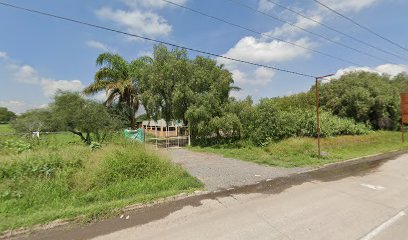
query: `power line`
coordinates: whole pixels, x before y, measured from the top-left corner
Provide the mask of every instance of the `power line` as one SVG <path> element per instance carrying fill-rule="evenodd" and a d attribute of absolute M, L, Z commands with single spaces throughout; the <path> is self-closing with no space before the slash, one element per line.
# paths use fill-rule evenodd
<path fill-rule="evenodd" d="M 393 53 L 391 53 L 375 46 L 369 43 L 359 39 L 351 35 L 341 31 L 324 23 L 307 16 L 300 12 L 292 9 L 276 2 L 271 0 L 265 0 L 277 6 L 301 17 L 305 19 L 307 19 L 328 29 L 332 31 L 342 35 L 351 39 L 362 44 L 370 47 L 379 51 L 393 55 Z"/>
<path fill-rule="evenodd" d="M 398 47 L 408 52 L 408 48 L 405 47 L 388 38 L 383 36 L 380 34 L 361 24 L 347 16 L 332 8 L 331 8 L 327 5 L 317 0 L 312 0 L 320 5 L 336 14 L 341 17 L 349 21 L 363 29 L 380 38 L 392 44 L 393 45 Z"/>
<path fill-rule="evenodd" d="M 143 36 L 122 31 L 115 29 L 102 26 L 74 19 L 53 14 L 23 7 L 3 2 L 0 2 L 0 5 L 20 10 L 32 13 L 54 18 L 75 23 L 99 29 L 117 33 L 146 40 L 148 41 L 184 49 L 199 53 L 221 58 L 233 61 L 260 67 L 266 68 L 278 71 L 292 74 L 305 77 L 316 78 L 316 76 L 304 73 L 289 70 L 272 66 L 255 63 L 248 61 L 229 57 L 189 47 L 182 46 L 177 44 L 170 43 L 165 41 L 155 39 Z"/>
<path fill-rule="evenodd" d="M 335 44 L 354 51 L 361 53 L 361 50 L 349 46 L 340 42 L 333 40 L 328 37 L 321 34 L 310 31 L 305 28 L 293 23 L 268 13 L 264 11 L 259 10 L 248 5 L 239 0 L 228 0 L 228 1 L 246 8 L 254 12 L 259 13 L 270 18 L 280 22 L 283 23 L 287 24 L 293 27 L 301 30 L 310 34 L 318 37 Z M 402 59 L 406 61 L 408 60 L 408 58 L 403 57 L 388 51 L 382 49 L 360 40 L 339 31 L 331 28 L 332 27 L 327 26 L 327 28 L 339 33 L 352 39 L 356 41 L 372 48 L 392 56 Z M 298 13 L 295 13 L 298 15 L 302 17 L 312 21 L 323 26 L 325 25 L 317 20 L 311 19 Z M 268 2 L 275 3 L 271 1 L 270 1 Z M 285 9 L 287 9 L 286 6 Z"/>
<path fill-rule="evenodd" d="M 175 6 L 185 9 L 206 17 L 241 29 L 272 39 L 292 45 L 303 49 L 309 51 L 313 52 L 344 62 L 354 65 L 361 66 L 361 65 L 346 59 L 339 57 L 317 50 L 307 47 L 298 44 L 293 42 L 287 41 L 283 39 L 272 36 L 249 28 L 244 26 L 233 23 L 221 18 L 207 14 L 203 12 L 199 11 L 183 5 L 179 4 L 166 0 L 160 0 L 162 1 Z M 365 55 L 369 56 L 378 60 L 382 62 L 384 61 L 387 62 L 387 60 L 379 58 L 376 57 L 368 53 L 365 53 Z"/>

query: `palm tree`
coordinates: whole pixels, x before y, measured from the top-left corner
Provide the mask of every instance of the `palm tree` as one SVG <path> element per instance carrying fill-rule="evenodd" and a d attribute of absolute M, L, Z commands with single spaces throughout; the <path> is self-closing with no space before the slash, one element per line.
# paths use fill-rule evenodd
<path fill-rule="evenodd" d="M 119 55 L 110 53 L 101 53 L 96 60 L 96 65 L 101 68 L 95 73 L 94 82 L 83 90 L 84 94 L 89 95 L 93 95 L 103 90 L 105 90 L 107 98 L 105 102 L 105 106 L 111 106 L 114 104 L 118 104 L 126 107 L 130 110 L 129 121 L 130 119 L 131 128 L 136 128 L 136 113 L 139 107 L 139 93 L 134 75 L 134 64 L 128 62 Z"/>

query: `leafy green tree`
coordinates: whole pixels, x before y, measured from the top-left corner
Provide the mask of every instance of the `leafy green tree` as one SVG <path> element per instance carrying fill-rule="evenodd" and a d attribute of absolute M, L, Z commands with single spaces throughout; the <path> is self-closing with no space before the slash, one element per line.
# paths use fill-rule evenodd
<path fill-rule="evenodd" d="M 15 120 L 11 121 L 11 126 L 18 132 L 27 133 L 36 131 L 43 132 L 41 131 L 49 132 L 58 131 L 58 126 L 52 120 L 52 112 L 48 109 L 35 109 L 26 112 L 18 116 Z"/>
<path fill-rule="evenodd" d="M 232 115 L 227 115 L 225 111 L 225 106 L 229 101 L 230 92 L 235 89 L 232 74 L 221 65 L 218 65 L 215 60 L 210 59 L 198 56 L 192 62 L 192 76 L 188 83 L 189 90 L 186 94 L 186 98 L 188 103 L 184 115 L 187 120 L 190 124 L 190 129 L 194 140 L 203 141 L 205 142 L 215 136 L 221 137 L 222 133 L 227 134 L 226 130 L 227 126 L 221 126 L 215 123 L 220 123 L 223 121 L 216 118 L 228 118 L 229 121 L 235 125 L 235 136 L 237 128 L 241 128 L 237 122 L 237 118 Z M 221 132 L 223 128 L 225 132 Z"/>
<path fill-rule="evenodd" d="M 0 123 L 7 123 L 16 118 L 16 114 L 14 112 L 10 111 L 6 108 L 4 107 L 0 107 Z"/>
<path fill-rule="evenodd" d="M 191 75 L 189 61 L 186 50 L 176 48 L 170 51 L 163 45 L 158 45 L 154 47 L 153 58 L 146 57 L 139 59 L 139 65 L 143 65 L 143 73 L 139 83 L 140 89 L 142 93 L 142 103 L 148 116 L 156 120 L 162 118 L 169 122 L 173 119 L 184 119 L 183 113 L 179 113 L 181 106 L 177 105 L 178 94 L 183 90 L 189 90 L 186 85 Z"/>
<path fill-rule="evenodd" d="M 101 68 L 96 72 L 94 82 L 84 89 L 84 93 L 88 95 L 95 94 L 103 90 L 106 92 L 107 96 L 105 103 L 108 106 L 115 104 L 127 110 L 131 128 L 136 128 L 136 113 L 139 107 L 140 96 L 135 77 L 138 70 L 135 68 L 136 64 L 130 63 L 117 54 L 103 53 L 97 57 L 96 64 Z"/>
<path fill-rule="evenodd" d="M 147 116 L 156 120 L 163 117 L 167 122 L 174 119 L 183 120 L 185 124 L 189 124 L 194 137 L 206 138 L 214 134 L 220 135 L 221 129 L 219 124 L 223 115 L 223 107 L 228 101 L 230 91 L 235 89 L 232 85 L 233 83 L 232 74 L 221 66 L 214 60 L 198 56 L 192 60 L 189 59 L 186 50 L 177 48 L 170 50 L 163 45 L 155 46 L 152 58 L 148 57 L 139 58 L 137 63 L 140 67 L 142 73 L 138 83 L 140 88 L 142 103 L 146 111 Z M 230 115 L 228 120 L 236 119 Z"/>
<path fill-rule="evenodd" d="M 64 92 L 58 92 L 54 98 L 54 102 L 50 104 L 50 106 L 52 113 L 52 120 L 57 123 L 59 129 L 68 131 L 79 136 L 84 143 L 90 145 L 92 141 L 96 141 L 102 143 L 111 132 L 121 127 L 120 120 L 111 115 L 106 107 L 101 104 L 91 100 L 85 99 L 78 94 L 80 93 Z"/>
<path fill-rule="evenodd" d="M 342 76 L 341 78 L 329 82 L 320 86 L 321 106 L 325 109 L 341 117 L 352 118 L 359 122 L 371 124 L 374 129 L 396 129 L 399 124 L 399 90 L 394 82 L 386 75 L 381 76 L 375 73 L 363 72 L 354 72 Z"/>

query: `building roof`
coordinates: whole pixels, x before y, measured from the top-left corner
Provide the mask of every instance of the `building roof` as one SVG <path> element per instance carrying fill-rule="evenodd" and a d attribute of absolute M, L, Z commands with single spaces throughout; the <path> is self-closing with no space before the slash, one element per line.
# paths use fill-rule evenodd
<path fill-rule="evenodd" d="M 166 127 L 166 121 L 163 119 L 161 119 L 157 121 L 152 120 L 148 121 L 143 121 L 142 124 L 143 126 L 160 127 Z M 171 127 L 181 127 L 185 126 L 182 120 L 173 120 L 169 122 L 168 126 Z"/>

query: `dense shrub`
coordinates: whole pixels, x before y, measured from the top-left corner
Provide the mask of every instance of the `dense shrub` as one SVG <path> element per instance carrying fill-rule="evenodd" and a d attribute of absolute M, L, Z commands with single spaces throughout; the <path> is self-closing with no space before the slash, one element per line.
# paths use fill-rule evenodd
<path fill-rule="evenodd" d="M 279 108 L 279 107 L 273 99 L 271 100 L 265 99 L 257 106 L 256 117 L 252 127 L 252 133 L 249 138 L 256 144 L 263 145 L 270 142 L 298 136 L 308 136 L 313 137 L 317 136 L 316 118 L 316 114 L 314 110 L 310 109 L 289 108 L 284 110 Z M 369 128 L 363 124 L 357 123 L 351 119 L 337 117 L 328 112 L 322 111 L 321 114 L 321 136 L 352 135 L 365 134 L 369 132 Z"/>
<path fill-rule="evenodd" d="M 399 127 L 400 114 L 399 111 L 399 92 L 407 85 L 408 81 L 407 77 L 403 75 L 398 76 L 395 80 L 385 75 L 380 75 L 375 73 L 361 72 L 353 72 L 344 75 L 337 79 L 321 85 L 320 89 L 321 101 L 322 107 L 336 115 L 342 117 L 351 118 L 359 122 L 366 123 L 370 123 L 374 129 L 383 129 L 394 130 Z"/>

